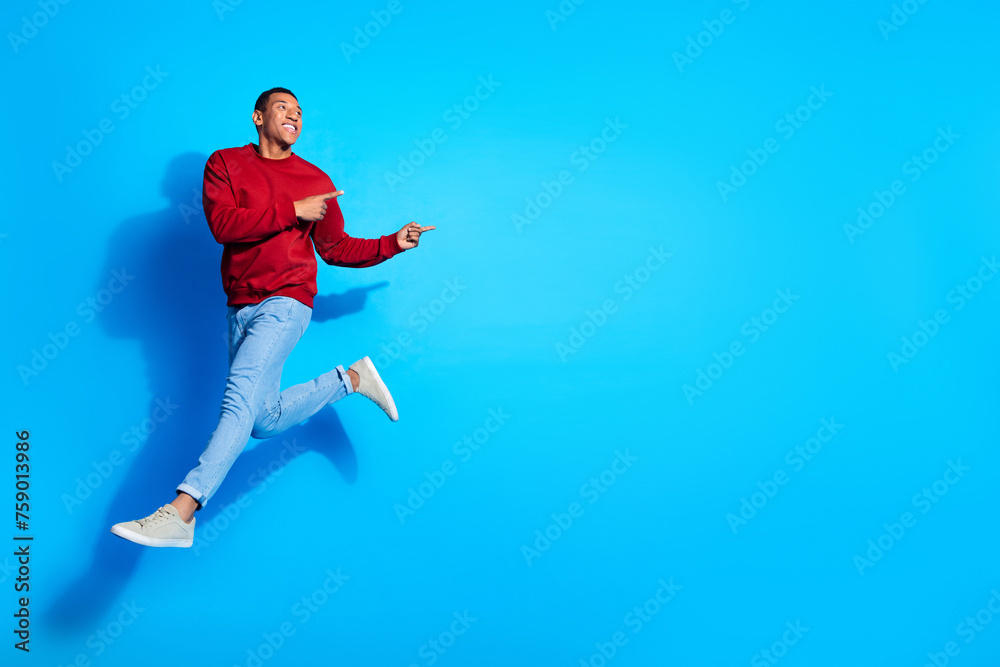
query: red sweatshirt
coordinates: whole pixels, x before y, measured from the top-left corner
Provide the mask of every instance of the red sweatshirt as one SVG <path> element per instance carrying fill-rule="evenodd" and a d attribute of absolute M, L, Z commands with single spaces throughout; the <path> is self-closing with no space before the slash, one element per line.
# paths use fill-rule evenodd
<path fill-rule="evenodd" d="M 393 233 L 374 239 L 353 238 L 344 233 L 344 219 L 336 198 L 328 200 L 324 218 L 314 222 L 299 222 L 296 217 L 293 202 L 311 196 L 336 191 L 332 181 L 322 170 L 293 153 L 288 158 L 272 159 L 260 156 L 251 142 L 244 146 L 217 150 L 209 157 L 204 171 L 203 204 L 207 221 L 215 239 L 224 246 L 221 267 L 223 286 L 228 298 L 227 305 L 254 304 L 276 295 L 289 296 L 312 308 L 316 290 L 317 265 L 314 249 L 327 264 L 360 268 L 378 264 L 403 251 Z"/>

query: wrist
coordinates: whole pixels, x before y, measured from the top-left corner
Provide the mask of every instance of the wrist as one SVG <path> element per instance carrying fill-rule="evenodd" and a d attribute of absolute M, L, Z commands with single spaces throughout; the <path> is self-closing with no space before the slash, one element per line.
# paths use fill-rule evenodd
<path fill-rule="evenodd" d="M 388 258 L 400 253 L 406 250 L 399 244 L 398 234 L 393 234 L 381 235 L 380 240 L 380 254 Z"/>

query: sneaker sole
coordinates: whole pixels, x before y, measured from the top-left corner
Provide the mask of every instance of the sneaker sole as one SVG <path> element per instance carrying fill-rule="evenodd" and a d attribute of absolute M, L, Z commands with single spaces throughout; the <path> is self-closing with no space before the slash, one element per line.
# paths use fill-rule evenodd
<path fill-rule="evenodd" d="M 364 356 L 363 359 L 369 371 L 386 397 L 388 402 L 389 412 L 388 416 L 393 421 L 399 421 L 398 412 L 391 394 L 368 356 Z"/>
<path fill-rule="evenodd" d="M 191 547 L 193 544 L 193 538 L 189 538 L 183 539 L 179 538 L 173 539 L 155 539 L 146 537 L 125 529 L 114 526 L 110 530 L 110 532 L 124 539 L 141 545 L 153 547 Z"/>

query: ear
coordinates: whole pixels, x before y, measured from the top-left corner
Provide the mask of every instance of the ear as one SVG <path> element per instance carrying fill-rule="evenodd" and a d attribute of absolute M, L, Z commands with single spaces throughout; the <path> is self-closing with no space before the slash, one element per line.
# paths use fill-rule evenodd
<path fill-rule="evenodd" d="M 263 126 L 263 115 L 261 111 L 255 109 L 252 115 L 252 120 L 255 125 L 259 126 Z"/>

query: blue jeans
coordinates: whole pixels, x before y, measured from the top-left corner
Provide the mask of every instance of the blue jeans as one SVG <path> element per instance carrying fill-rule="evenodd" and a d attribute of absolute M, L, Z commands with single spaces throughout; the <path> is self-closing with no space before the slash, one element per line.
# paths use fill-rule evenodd
<path fill-rule="evenodd" d="M 290 387 L 279 392 L 283 364 L 304 332 L 311 318 L 312 309 L 293 298 L 275 295 L 257 304 L 229 307 L 227 316 L 229 331 L 229 371 L 218 423 L 199 459 L 199 465 L 190 471 L 176 489 L 190 495 L 204 508 L 251 437 L 263 439 L 273 437 L 309 418 L 324 407 L 353 393 L 352 382 L 341 364 L 311 381 Z"/>

